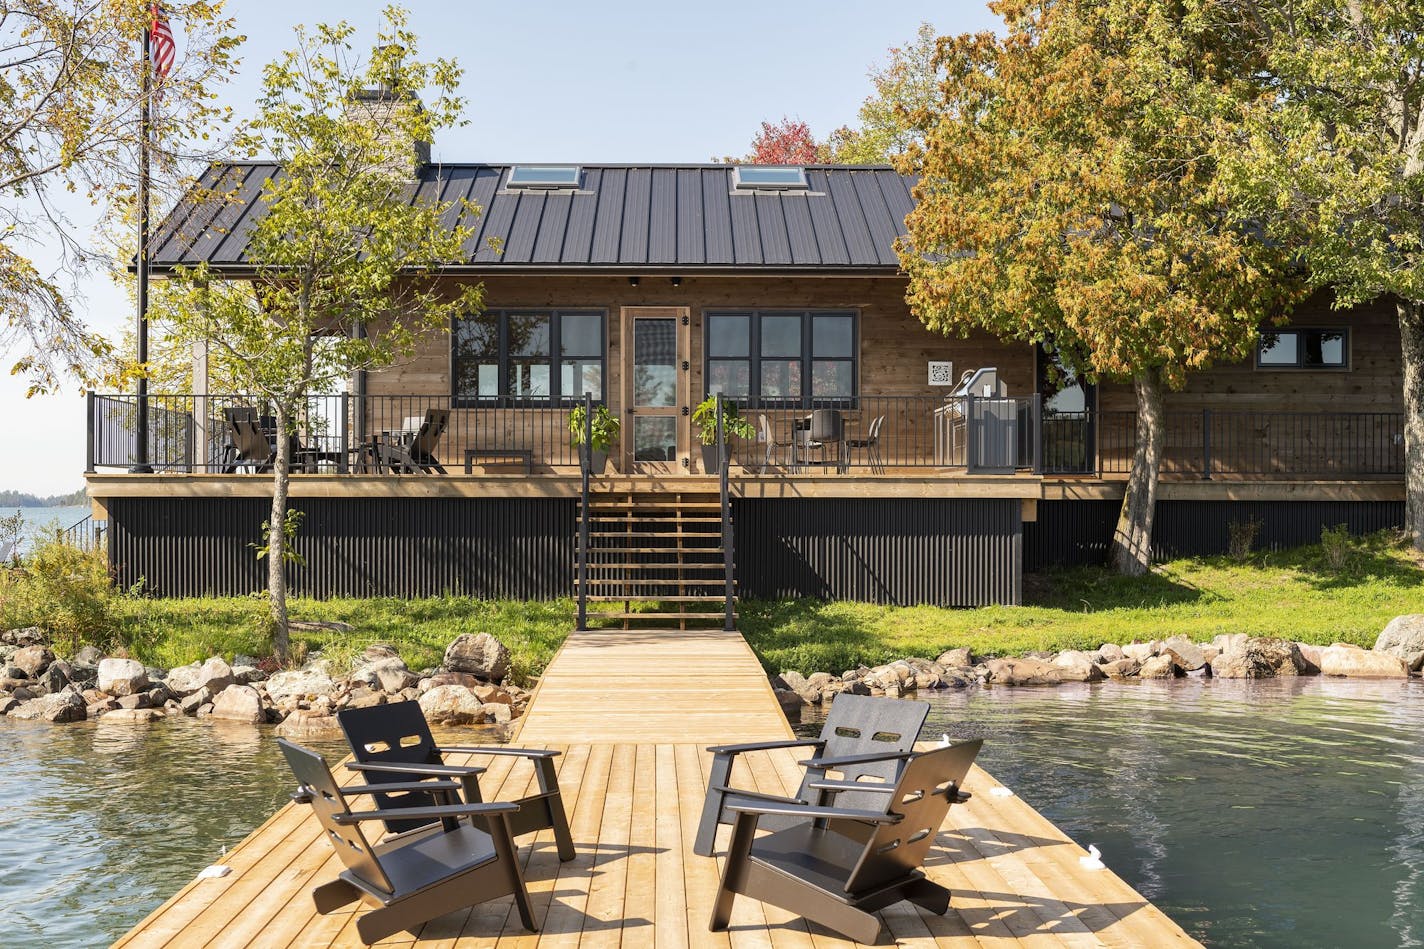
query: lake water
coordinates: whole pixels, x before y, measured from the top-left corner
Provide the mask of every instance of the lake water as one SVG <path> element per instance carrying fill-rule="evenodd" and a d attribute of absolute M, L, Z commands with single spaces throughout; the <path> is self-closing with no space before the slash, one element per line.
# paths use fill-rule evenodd
<path fill-rule="evenodd" d="M 28 539 L 33 537 L 37 531 L 56 525 L 61 528 L 68 528 L 92 513 L 90 507 L 86 505 L 76 506 L 42 507 L 0 507 L 0 517 L 10 517 L 18 511 L 25 517 L 26 535 L 21 544 L 23 550 Z"/>
<path fill-rule="evenodd" d="M 1316 679 L 1295 681 L 1229 681 L 974 690 L 934 695 L 927 736 L 985 737 L 981 764 L 1078 841 L 1098 844 L 1108 865 L 1206 944 L 1223 947 L 1395 947 L 1424 943 L 1424 685 Z M 56 726 L 0 720 L 0 907 L 0 943 L 7 947 L 103 945 L 120 935 L 270 815 L 292 789 L 269 729 L 176 718 L 145 727 L 95 724 Z M 319 746 L 331 756 L 345 752 L 339 741 Z M 800 730 L 815 734 L 819 725 L 808 720 Z"/>

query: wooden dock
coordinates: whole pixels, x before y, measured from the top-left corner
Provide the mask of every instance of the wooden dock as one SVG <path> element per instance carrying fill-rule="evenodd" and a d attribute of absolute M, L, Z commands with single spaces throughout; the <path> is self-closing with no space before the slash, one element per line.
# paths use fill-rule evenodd
<path fill-rule="evenodd" d="M 729 932 L 713 933 L 706 928 L 722 860 L 697 857 L 691 851 L 711 759 L 704 744 L 783 738 L 790 733 L 753 655 L 736 633 L 575 632 L 548 669 L 518 736 L 519 744 L 560 749 L 558 769 L 578 854 L 561 865 L 550 832 L 520 840 L 528 885 L 543 926 L 538 934 L 524 932 L 508 898 L 450 915 L 380 944 L 509 949 L 598 949 L 604 947 L 827 949 L 854 945 L 773 907 L 739 898 Z M 952 809 L 925 871 L 954 892 L 951 910 L 944 916 L 931 916 L 906 903 L 884 912 L 886 927 L 901 945 L 921 947 L 1193 946 L 1191 937 L 1109 870 L 1085 871 L 1078 862 L 1085 852 L 1018 797 L 992 793 L 998 782 L 977 768 L 966 785 L 974 799 Z M 227 855 L 228 877 L 192 881 L 115 944 L 127 947 L 358 947 L 354 911 L 318 917 L 309 896 L 312 887 L 335 876 L 340 866 L 306 807 L 286 805 Z M 771 793 L 794 792 L 804 751 L 784 750 L 739 758 L 734 784 Z M 469 760 L 490 767 L 483 782 L 487 799 L 519 798 L 534 784 L 532 770 L 523 762 L 504 757 Z"/>

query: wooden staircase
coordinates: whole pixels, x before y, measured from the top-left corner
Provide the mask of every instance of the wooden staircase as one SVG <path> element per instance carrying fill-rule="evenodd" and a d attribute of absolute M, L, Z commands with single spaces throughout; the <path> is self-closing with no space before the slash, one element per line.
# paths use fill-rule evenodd
<path fill-rule="evenodd" d="M 575 563 L 575 591 L 587 594 L 589 627 L 635 626 L 686 629 L 692 626 L 723 625 L 726 618 L 727 588 L 722 502 L 716 489 L 669 490 L 665 485 L 655 490 L 611 486 L 590 490 L 588 502 L 589 547 L 586 586 L 581 587 Z"/>

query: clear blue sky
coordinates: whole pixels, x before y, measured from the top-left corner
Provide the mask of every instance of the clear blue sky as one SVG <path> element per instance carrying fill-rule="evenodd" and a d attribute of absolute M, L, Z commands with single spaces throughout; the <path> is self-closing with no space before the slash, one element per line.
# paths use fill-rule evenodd
<path fill-rule="evenodd" d="M 943 34 L 992 28 L 996 21 L 978 0 L 787 3 L 681 4 L 676 2 L 540 3 L 409 0 L 413 29 L 422 38 L 422 55 L 456 57 L 465 68 L 468 127 L 442 133 L 433 150 L 437 161 L 696 162 L 745 151 L 762 120 L 789 115 L 808 122 L 818 137 L 853 120 L 869 89 L 868 68 L 884 60 L 887 48 L 908 42 L 925 20 Z M 83 402 L 73 389 L 63 395 L 25 400 L 22 382 L 4 376 L 0 381 L 0 488 L 46 494 L 72 491 L 82 484 L 84 439 Z M 248 113 L 257 93 L 261 66 L 292 43 L 294 25 L 347 19 L 363 31 L 362 41 L 373 34 L 383 5 L 366 0 L 230 1 L 227 6 L 248 38 L 240 70 L 224 96 L 240 113 Z M 124 296 L 101 279 L 84 285 L 82 306 L 93 325 L 115 334 L 131 316 Z M 181 54 L 182 22 L 175 22 Z"/>

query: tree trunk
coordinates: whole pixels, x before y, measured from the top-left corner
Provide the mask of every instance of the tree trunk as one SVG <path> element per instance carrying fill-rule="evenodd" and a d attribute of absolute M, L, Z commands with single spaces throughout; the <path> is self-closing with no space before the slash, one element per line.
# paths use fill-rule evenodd
<path fill-rule="evenodd" d="M 1406 506 L 1405 529 L 1416 549 L 1424 551 L 1424 301 L 1401 301 L 1396 305 L 1401 339 L 1403 373 L 1404 437 Z"/>
<path fill-rule="evenodd" d="M 280 405 L 276 410 L 276 450 L 273 471 L 273 490 L 267 542 L 268 587 L 270 607 L 270 623 L 274 655 L 280 661 L 286 663 L 289 653 L 289 634 L 287 604 L 286 561 L 286 534 L 285 530 L 290 474 L 292 439 L 288 433 L 289 423 L 287 412 Z"/>
<path fill-rule="evenodd" d="M 1112 563 L 1119 573 L 1131 576 L 1143 575 L 1150 568 L 1152 532 L 1159 473 L 1165 437 L 1160 376 L 1154 370 L 1137 373 L 1133 380 L 1137 401 L 1136 445 L 1123 503 L 1112 541 Z"/>

